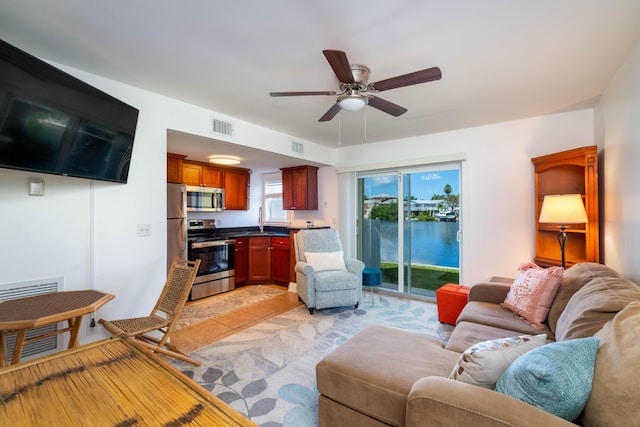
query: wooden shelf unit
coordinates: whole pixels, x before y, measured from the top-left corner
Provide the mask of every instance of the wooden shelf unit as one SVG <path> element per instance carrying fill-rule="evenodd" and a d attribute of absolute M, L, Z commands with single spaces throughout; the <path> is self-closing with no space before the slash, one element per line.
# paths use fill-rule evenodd
<path fill-rule="evenodd" d="M 558 238 L 560 224 L 542 224 L 538 222 L 544 196 L 558 194 L 581 194 L 589 222 L 585 224 L 572 225 L 566 231 L 568 236 L 565 252 L 567 268 L 578 262 L 600 262 L 599 243 L 598 163 L 597 146 L 588 146 L 534 158 L 532 160 L 535 170 L 535 198 L 536 255 L 533 262 L 544 267 L 561 266 L 561 256 Z"/>

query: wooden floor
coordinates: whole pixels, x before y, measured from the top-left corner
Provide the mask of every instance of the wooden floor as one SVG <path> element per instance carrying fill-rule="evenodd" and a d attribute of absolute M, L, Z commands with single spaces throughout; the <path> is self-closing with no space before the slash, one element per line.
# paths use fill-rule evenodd
<path fill-rule="evenodd" d="M 189 353 L 263 321 L 281 314 L 303 304 L 299 302 L 297 292 L 284 292 L 264 301 L 217 316 L 209 320 L 192 325 L 175 331 L 171 337 L 171 343 L 179 348 L 182 352 Z M 273 285 L 267 285 L 276 289 L 287 290 L 285 286 Z"/>

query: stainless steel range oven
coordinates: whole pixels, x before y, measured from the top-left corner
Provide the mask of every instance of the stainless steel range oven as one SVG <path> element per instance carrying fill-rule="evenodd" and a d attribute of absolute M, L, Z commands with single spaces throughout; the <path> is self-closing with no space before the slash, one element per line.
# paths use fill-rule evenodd
<path fill-rule="evenodd" d="M 215 220 L 188 220 L 188 259 L 201 261 L 189 298 L 191 301 L 235 289 L 235 267 L 234 263 L 235 247 L 235 240 L 215 236 Z"/>

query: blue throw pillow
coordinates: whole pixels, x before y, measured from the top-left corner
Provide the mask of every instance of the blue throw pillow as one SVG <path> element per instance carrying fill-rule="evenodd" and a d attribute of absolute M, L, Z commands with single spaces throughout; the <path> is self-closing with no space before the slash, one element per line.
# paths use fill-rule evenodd
<path fill-rule="evenodd" d="M 599 347 L 599 338 L 591 337 L 551 343 L 531 350 L 515 360 L 498 380 L 495 390 L 528 403 L 569 421 L 575 420 L 581 413 L 589 397 L 591 390 L 596 357 Z"/>

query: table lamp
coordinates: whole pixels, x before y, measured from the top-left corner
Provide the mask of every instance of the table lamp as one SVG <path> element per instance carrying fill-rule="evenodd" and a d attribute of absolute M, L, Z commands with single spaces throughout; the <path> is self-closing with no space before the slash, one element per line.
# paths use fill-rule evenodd
<path fill-rule="evenodd" d="M 544 197 L 538 223 L 550 223 L 559 224 L 560 232 L 558 236 L 559 246 L 560 244 L 562 268 L 565 269 L 565 248 L 567 239 L 567 235 L 565 231 L 568 228 L 566 224 L 581 224 L 588 223 L 588 220 L 581 194 L 563 194 L 559 195 L 548 195 Z"/>

